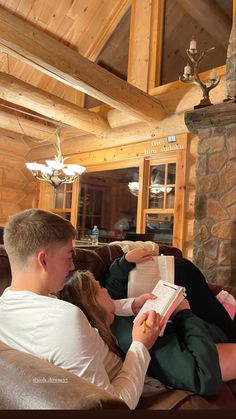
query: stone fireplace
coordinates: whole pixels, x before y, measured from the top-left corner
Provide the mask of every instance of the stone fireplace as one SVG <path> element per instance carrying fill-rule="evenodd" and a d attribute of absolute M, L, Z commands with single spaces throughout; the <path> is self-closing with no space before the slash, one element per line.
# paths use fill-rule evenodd
<path fill-rule="evenodd" d="M 225 102 L 185 113 L 185 123 L 190 131 L 198 135 L 198 158 L 196 164 L 196 189 L 193 240 L 193 261 L 204 274 L 208 282 L 217 283 L 222 283 L 226 285 L 235 285 L 236 279 L 236 100 L 225 101 Z"/>

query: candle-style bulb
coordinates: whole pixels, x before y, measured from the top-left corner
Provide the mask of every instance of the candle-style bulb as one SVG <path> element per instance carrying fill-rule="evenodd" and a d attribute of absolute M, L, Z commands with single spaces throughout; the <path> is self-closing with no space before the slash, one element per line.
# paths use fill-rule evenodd
<path fill-rule="evenodd" d="M 209 77 L 211 81 L 215 81 L 217 78 L 216 72 L 213 68 L 213 70 L 211 70 L 210 75 L 210 77 Z"/>
<path fill-rule="evenodd" d="M 197 43 L 195 39 L 192 39 L 190 42 L 190 48 L 188 48 L 192 51 L 196 51 Z"/>
<path fill-rule="evenodd" d="M 191 67 L 188 63 L 184 68 L 184 76 L 187 76 L 191 75 Z"/>

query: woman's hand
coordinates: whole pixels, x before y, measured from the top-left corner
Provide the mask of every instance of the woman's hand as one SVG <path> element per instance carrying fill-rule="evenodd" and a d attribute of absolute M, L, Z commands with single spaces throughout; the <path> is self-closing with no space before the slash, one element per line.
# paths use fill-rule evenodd
<path fill-rule="evenodd" d="M 145 346 L 148 350 L 152 347 L 156 340 L 159 335 L 160 329 L 160 314 L 155 312 L 156 311 L 152 310 L 151 311 L 144 313 L 136 320 L 134 322 L 132 334 L 132 340 L 134 341 L 138 341 L 144 344 Z"/>
<path fill-rule="evenodd" d="M 141 263 L 150 260 L 152 260 L 156 253 L 154 250 L 147 250 L 141 247 L 138 247 L 130 251 L 125 254 L 125 259 L 130 263 Z"/>
<path fill-rule="evenodd" d="M 152 299 L 153 300 L 157 298 L 154 294 L 150 293 L 145 293 L 135 298 L 133 302 L 131 307 L 134 314 L 136 315 L 140 310 L 144 304 L 148 299 Z"/>

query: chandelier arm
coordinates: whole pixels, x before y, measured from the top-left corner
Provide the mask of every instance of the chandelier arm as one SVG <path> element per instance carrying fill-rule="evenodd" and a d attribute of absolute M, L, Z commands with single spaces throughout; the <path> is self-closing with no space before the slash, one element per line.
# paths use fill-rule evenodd
<path fill-rule="evenodd" d="M 61 152 L 60 137 L 60 127 L 57 128 L 56 135 L 56 143 L 55 145 L 57 154 L 54 156 L 54 160 L 46 160 L 46 165 L 35 163 L 26 163 L 27 168 L 31 171 L 32 174 L 36 179 L 50 183 L 55 189 L 61 185 L 65 183 L 69 184 L 74 182 L 78 176 L 82 174 L 85 169 L 85 167 L 78 165 L 64 165 L 64 159 Z"/>
<path fill-rule="evenodd" d="M 60 128 L 58 128 L 56 132 L 56 136 L 57 140 L 56 145 L 57 155 L 55 157 L 56 161 L 57 159 L 58 161 L 63 163 L 64 161 L 63 157 L 62 156 L 61 147 L 60 132 Z"/>

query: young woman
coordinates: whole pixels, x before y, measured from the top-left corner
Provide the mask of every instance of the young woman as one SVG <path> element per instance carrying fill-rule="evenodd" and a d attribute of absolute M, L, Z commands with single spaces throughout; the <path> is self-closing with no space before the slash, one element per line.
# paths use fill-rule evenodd
<path fill-rule="evenodd" d="M 221 303 L 217 299 L 210 289 L 203 274 L 192 262 L 184 258 L 174 258 L 175 270 L 175 284 L 185 287 L 188 300 L 193 313 L 205 321 L 212 324 L 212 331 L 214 326 L 223 333 L 225 342 L 236 343 L 236 315 L 233 321 Z M 142 263 L 152 258 L 155 252 L 138 247 L 128 252 L 121 257 L 114 260 L 103 280 L 102 284 L 109 292 L 110 296 L 114 299 L 122 299 L 127 297 L 128 280 L 129 274 L 135 267 L 137 263 Z"/>
<path fill-rule="evenodd" d="M 188 301 L 185 299 L 174 312 L 172 316 L 172 323 L 167 325 L 164 336 L 158 338 L 150 351 L 151 357 L 148 374 L 167 386 L 191 391 L 198 394 L 205 395 L 217 394 L 222 384 L 222 380 L 226 381 L 236 377 L 236 372 L 226 366 L 225 359 L 230 355 L 235 356 L 236 344 L 227 344 L 227 351 L 224 343 L 224 337 L 219 330 L 213 329 L 212 334 L 217 341 L 222 343 L 216 345 L 210 334 L 211 330 L 209 325 L 192 313 Z M 123 356 L 130 344 L 134 315 L 139 311 L 135 309 L 136 299 L 112 300 L 107 290 L 96 281 L 92 273 L 87 271 L 83 272 L 75 271 L 67 280 L 63 290 L 58 293 L 58 297 L 81 308 L 92 326 L 98 330 L 102 338 L 108 346 L 111 352 Z M 112 329 L 116 334 L 119 327 L 119 347 L 110 326 L 116 324 L 117 318 L 122 321 Z"/>

